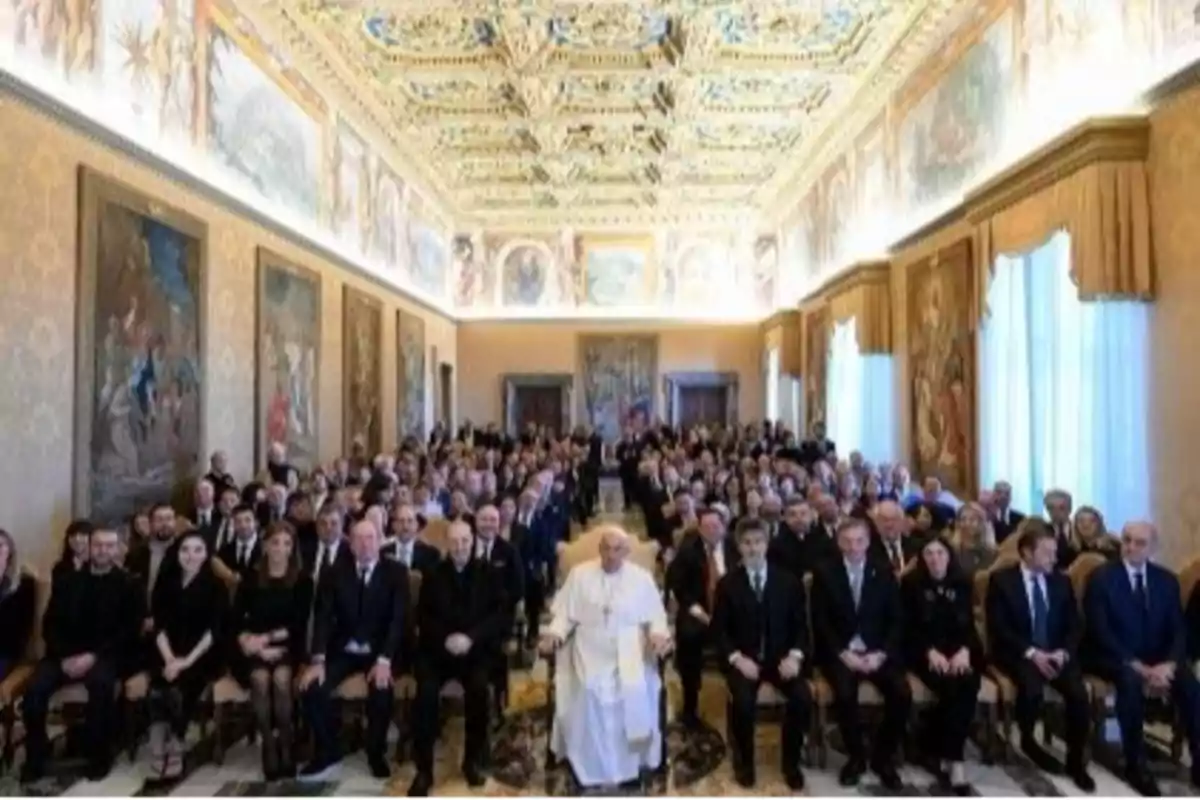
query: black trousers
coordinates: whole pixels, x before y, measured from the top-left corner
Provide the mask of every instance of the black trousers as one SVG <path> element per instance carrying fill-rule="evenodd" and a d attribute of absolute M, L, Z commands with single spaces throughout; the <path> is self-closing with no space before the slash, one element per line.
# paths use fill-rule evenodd
<path fill-rule="evenodd" d="M 976 714 L 978 695 L 982 679 L 978 671 L 973 671 L 964 675 L 955 675 L 934 673 L 925 663 L 911 670 L 937 698 L 928 712 L 926 733 L 923 739 L 927 743 L 926 750 L 928 755 L 940 761 L 960 762 L 964 760 L 965 743 Z"/>
<path fill-rule="evenodd" d="M 1115 693 L 1114 711 L 1121 731 L 1122 745 L 1126 768 L 1143 768 L 1146 764 L 1144 726 L 1146 703 L 1143 678 L 1127 666 L 1098 668 L 1096 673 L 1114 685 Z M 1200 762 L 1200 685 L 1186 662 L 1176 667 L 1175 677 L 1170 689 L 1169 701 L 1181 718 L 1191 752 L 1193 765 Z"/>
<path fill-rule="evenodd" d="M 527 573 L 525 583 L 525 596 L 526 634 L 527 638 L 536 641 L 539 633 L 541 616 L 545 606 L 545 599 L 546 591 L 541 576 Z"/>
<path fill-rule="evenodd" d="M 704 656 L 704 649 L 709 643 L 709 628 L 685 611 L 677 618 L 676 632 L 675 666 L 680 678 L 683 696 L 682 711 L 686 717 L 698 714 L 698 698 L 701 685 Z"/>
<path fill-rule="evenodd" d="M 417 693 L 413 711 L 413 738 L 415 765 L 418 771 L 432 774 L 434 749 L 439 727 L 440 699 L 441 688 L 448 682 L 456 681 L 463 687 L 465 704 L 465 739 L 464 764 L 479 763 L 487 748 L 489 711 L 488 706 L 489 657 L 458 657 L 447 655 L 439 657 L 419 659 L 416 666 Z"/>
<path fill-rule="evenodd" d="M 312 730 L 314 742 L 314 760 L 321 763 L 339 760 L 341 754 L 338 734 L 340 721 L 335 713 L 333 694 L 345 679 L 357 673 L 368 673 L 377 661 L 375 656 L 358 657 L 347 654 L 336 654 L 327 657 L 325 665 L 325 681 L 311 685 L 302 695 L 302 704 Z M 393 716 L 394 696 L 392 688 L 380 689 L 369 683 L 366 704 L 367 731 L 365 749 L 369 757 L 382 758 L 386 748 L 386 738 Z"/>
<path fill-rule="evenodd" d="M 37 665 L 23 700 L 23 715 L 26 732 L 26 760 L 33 770 L 41 771 L 44 767 L 48 750 L 46 723 L 50 699 L 58 689 L 75 682 L 83 684 L 88 694 L 85 725 L 85 747 L 91 762 L 107 764 L 111 759 L 113 733 L 117 714 L 115 689 L 120 669 L 116 659 L 99 658 L 89 671 L 76 682 L 64 673 L 60 660 L 43 658 Z"/>
<path fill-rule="evenodd" d="M 760 670 L 760 681 L 751 681 L 734 668 L 726 668 L 725 675 L 731 698 L 731 746 L 736 749 L 738 760 L 745 768 L 754 768 L 755 721 L 758 709 L 757 698 L 760 683 L 769 683 L 785 696 L 785 708 L 781 740 L 781 770 L 786 776 L 799 770 L 805 732 L 808 728 L 812 704 L 812 698 L 808 683 L 803 674 L 789 680 L 782 679 L 775 667 Z"/>
<path fill-rule="evenodd" d="M 1032 742 L 1034 726 L 1041 717 L 1044 703 L 1044 689 L 1048 685 L 1055 689 L 1062 698 L 1065 709 L 1067 755 L 1068 762 L 1074 766 L 1082 765 L 1090 722 L 1090 711 L 1088 695 L 1079 666 L 1074 662 L 1068 662 L 1060 673 L 1051 680 L 1046 680 L 1029 659 L 1022 659 L 1005 670 L 1016 686 L 1015 716 L 1022 739 Z"/>
<path fill-rule="evenodd" d="M 822 671 L 832 690 L 835 715 L 849 758 L 856 761 L 865 761 L 866 755 L 858 696 L 860 682 L 873 684 L 883 697 L 884 705 L 883 719 L 871 757 L 875 764 L 889 763 L 896 753 L 905 731 L 912 701 L 905 671 L 898 663 L 887 661 L 873 674 L 854 673 L 838 660 L 823 666 Z"/>

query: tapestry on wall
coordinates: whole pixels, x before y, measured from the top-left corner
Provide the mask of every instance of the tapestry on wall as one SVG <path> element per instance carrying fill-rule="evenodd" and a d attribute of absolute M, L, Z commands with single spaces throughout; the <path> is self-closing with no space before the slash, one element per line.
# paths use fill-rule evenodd
<path fill-rule="evenodd" d="M 321 319 L 321 284 L 319 275 L 260 248 L 258 256 L 258 286 L 256 416 L 258 430 L 256 464 L 265 465 L 268 447 L 276 443 L 284 446 L 288 462 L 307 473 L 319 462 L 319 390 Z"/>
<path fill-rule="evenodd" d="M 618 439 L 627 424 L 645 426 L 650 424 L 654 415 L 654 390 L 657 372 L 658 338 L 652 335 L 584 335 L 579 337 L 579 345 L 582 387 L 583 419 L 607 440 Z"/>
<path fill-rule="evenodd" d="M 826 399 L 827 367 L 832 323 L 830 314 L 827 308 L 821 308 L 805 313 L 804 317 L 805 359 L 804 381 L 806 424 L 806 429 L 811 431 L 813 425 L 817 422 L 825 423 L 827 419 Z"/>
<path fill-rule="evenodd" d="M 80 172 L 81 224 L 77 334 L 75 497 L 76 512 L 101 524 L 122 523 L 136 510 L 167 500 L 199 471 L 202 443 L 202 350 L 201 335 L 206 227 L 200 222 L 85 169 Z"/>
<path fill-rule="evenodd" d="M 976 347 L 973 327 L 970 320 L 972 273 L 970 242 L 965 240 L 934 255 L 908 269 L 908 358 L 911 372 L 912 464 L 915 474 L 939 477 L 946 489 L 964 497 L 973 490 L 975 401 L 974 386 Z"/>
<path fill-rule="evenodd" d="M 422 317 L 398 310 L 397 317 L 398 432 L 401 437 L 411 436 L 423 441 L 425 434 L 426 384 L 425 323 Z"/>
<path fill-rule="evenodd" d="M 358 456 L 372 457 L 382 450 L 381 410 L 382 406 L 382 302 L 370 296 L 345 286 L 343 309 L 343 425 L 344 451 Z"/>

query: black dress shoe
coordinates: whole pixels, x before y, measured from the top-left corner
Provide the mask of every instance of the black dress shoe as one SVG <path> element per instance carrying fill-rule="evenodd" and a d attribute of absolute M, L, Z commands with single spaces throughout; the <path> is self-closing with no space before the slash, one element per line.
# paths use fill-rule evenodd
<path fill-rule="evenodd" d="M 368 756 L 368 763 L 370 771 L 373 777 L 378 780 L 388 780 L 391 776 L 391 769 L 385 757 L 377 755 Z"/>
<path fill-rule="evenodd" d="M 1039 769 L 1049 774 L 1058 775 L 1063 773 L 1063 764 L 1034 741 L 1029 739 L 1021 741 L 1021 752 Z"/>
<path fill-rule="evenodd" d="M 1153 776 L 1144 768 L 1135 768 L 1127 770 L 1124 777 L 1127 784 L 1139 794 L 1145 797 L 1157 797 L 1161 796 L 1161 791 Z"/>
<path fill-rule="evenodd" d="M 895 767 L 890 764 L 882 764 L 873 767 L 873 770 L 878 777 L 882 786 L 890 792 L 896 794 L 903 788 L 903 784 L 899 774 Z"/>
<path fill-rule="evenodd" d="M 851 760 L 845 764 L 839 773 L 839 784 L 844 787 L 856 786 L 866 770 L 865 762 L 859 760 Z"/>
<path fill-rule="evenodd" d="M 426 772 L 418 772 L 410 785 L 408 792 L 408 796 L 413 797 L 424 797 L 428 796 L 433 784 L 432 774 Z"/>
<path fill-rule="evenodd" d="M 740 768 L 735 770 L 734 775 L 735 781 L 742 789 L 753 789 L 756 782 L 756 776 L 753 768 Z"/>
<path fill-rule="evenodd" d="M 802 791 L 805 787 L 805 778 L 803 773 L 800 769 L 796 769 L 785 774 L 785 782 L 789 789 L 797 792 Z"/>
<path fill-rule="evenodd" d="M 485 783 L 485 777 L 477 763 L 472 762 L 463 766 L 463 775 L 469 787 L 474 788 L 482 787 Z"/>
<path fill-rule="evenodd" d="M 1087 793 L 1091 793 L 1095 791 L 1096 785 L 1094 780 L 1090 775 L 1085 766 L 1076 766 L 1072 765 L 1067 770 L 1068 775 L 1076 786 L 1082 791 Z"/>

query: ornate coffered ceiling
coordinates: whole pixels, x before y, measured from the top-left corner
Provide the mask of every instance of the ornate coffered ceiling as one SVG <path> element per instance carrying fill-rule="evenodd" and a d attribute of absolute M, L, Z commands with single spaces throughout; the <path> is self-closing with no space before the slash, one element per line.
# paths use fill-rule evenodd
<path fill-rule="evenodd" d="M 655 222 L 694 224 L 739 218 L 771 206 L 803 165 L 805 151 L 837 131 L 839 120 L 869 104 L 876 112 L 916 47 L 959 0 L 593 0 L 241 0 L 274 25 L 298 57 L 341 92 L 405 154 L 461 223 L 489 226 L 589 226 Z"/>

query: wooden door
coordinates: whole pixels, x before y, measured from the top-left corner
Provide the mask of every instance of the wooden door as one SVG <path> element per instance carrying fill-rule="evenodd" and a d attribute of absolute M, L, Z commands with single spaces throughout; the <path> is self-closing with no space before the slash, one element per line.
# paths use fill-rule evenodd
<path fill-rule="evenodd" d="M 727 418 L 727 388 L 722 386 L 696 386 L 679 388 L 679 423 L 686 427 L 698 425 L 712 426 L 718 424 L 725 425 Z"/>
<path fill-rule="evenodd" d="M 530 424 L 547 427 L 551 431 L 561 435 L 562 415 L 562 389 L 557 386 L 521 386 L 516 389 L 516 400 L 517 412 L 516 416 L 517 430 L 525 431 Z"/>

